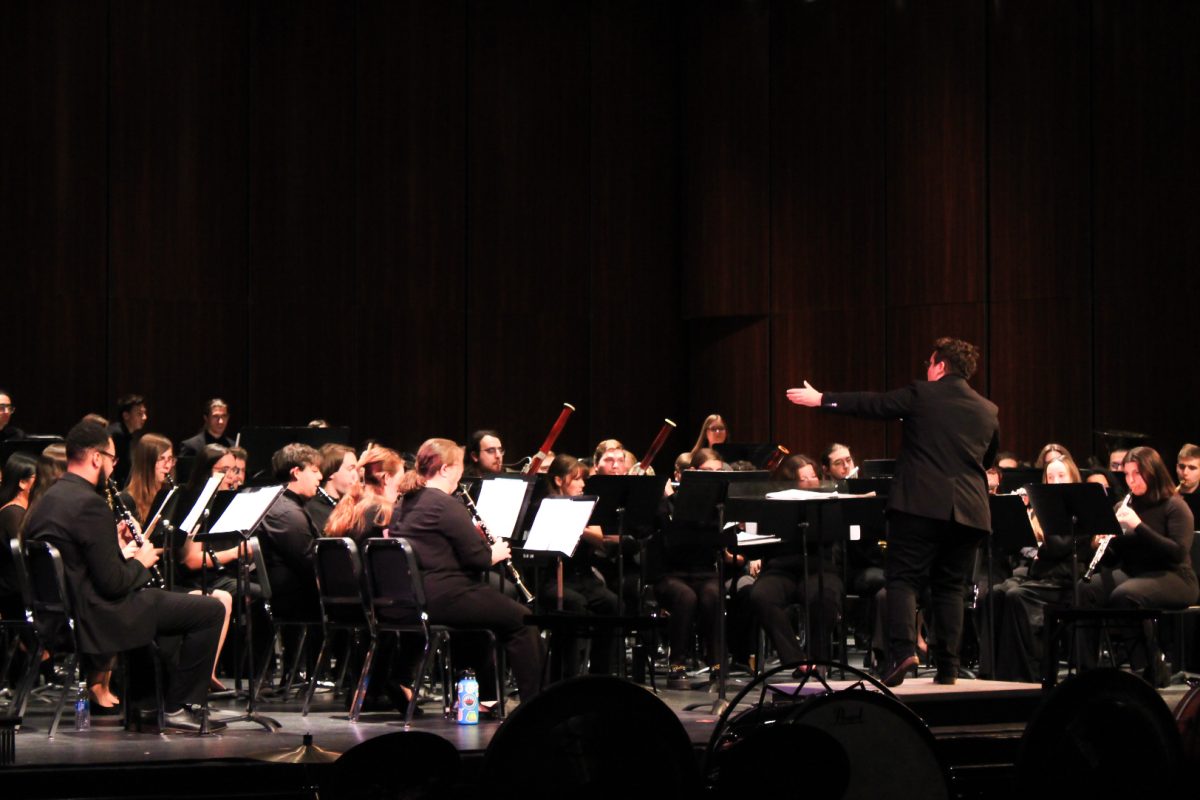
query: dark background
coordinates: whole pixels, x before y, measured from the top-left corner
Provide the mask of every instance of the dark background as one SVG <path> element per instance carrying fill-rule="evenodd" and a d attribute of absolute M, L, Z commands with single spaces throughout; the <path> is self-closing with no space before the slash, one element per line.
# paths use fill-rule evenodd
<path fill-rule="evenodd" d="M 660 460 L 691 446 L 703 415 L 720 410 L 737 440 L 771 440 L 814 454 L 833 438 L 849 442 L 861 457 L 895 451 L 896 428 L 792 409 L 783 392 L 806 378 L 822 389 L 887 389 L 911 380 L 936 335 L 964 336 L 984 349 L 976 386 L 1001 405 L 1002 445 L 1030 458 L 1047 439 L 1090 453 L 1096 426 L 1146 430 L 1169 457 L 1197 431 L 1195 346 L 1200 232 L 1200 4 L 1183 0 L 851 0 L 400 2 L 380 0 L 27 2 L 0 4 L 0 245 L 5 287 L 0 302 L 5 344 L 0 379 L 20 407 L 12 423 L 32 432 L 61 432 L 88 410 L 110 414 L 117 394 L 136 390 L 149 396 L 150 428 L 179 439 L 199 428 L 202 401 L 217 394 L 232 403 L 231 431 L 245 424 L 301 424 L 316 416 L 405 448 L 435 434 L 463 439 L 474 426 L 499 427 L 512 458 L 534 450 L 565 400 L 579 407 L 557 448 L 583 455 L 603 436 L 616 436 L 640 454 L 667 415 L 681 424 Z"/>

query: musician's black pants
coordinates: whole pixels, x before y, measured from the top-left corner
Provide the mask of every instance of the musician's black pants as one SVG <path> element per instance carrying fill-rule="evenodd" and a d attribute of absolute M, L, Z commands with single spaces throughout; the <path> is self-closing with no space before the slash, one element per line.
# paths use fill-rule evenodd
<path fill-rule="evenodd" d="M 1080 608 L 1108 607 L 1118 609 L 1149 608 L 1185 608 L 1196 599 L 1197 591 L 1196 579 L 1173 571 L 1159 570 L 1132 576 L 1120 569 L 1111 570 L 1104 568 L 1089 581 L 1080 585 Z M 1096 667 L 1099 648 L 1099 628 L 1094 625 L 1081 625 L 1079 635 L 1082 643 L 1080 649 L 1080 669 Z M 1134 666 L 1142 667 L 1141 650 L 1135 650 Z M 1148 639 L 1149 622 L 1141 636 Z"/>
<path fill-rule="evenodd" d="M 177 710 L 184 704 L 203 704 L 206 699 L 224 617 L 224 609 L 220 601 L 208 596 L 192 595 L 155 589 L 141 590 L 155 593 L 155 602 L 148 607 L 155 620 L 156 639 L 164 662 L 164 706 L 169 713 Z M 144 678 L 139 674 L 135 664 L 134 692 L 144 697 L 153 696 L 153 674 Z"/>
<path fill-rule="evenodd" d="M 671 663 L 678 665 L 685 664 L 693 628 L 698 612 L 701 625 L 700 631 L 705 647 L 705 661 L 710 666 L 719 662 L 717 647 L 720 620 L 718 612 L 720 600 L 717 576 L 713 570 L 698 573 L 680 572 L 663 575 L 655 584 L 655 594 L 661 606 L 669 612 L 668 627 Z"/>
<path fill-rule="evenodd" d="M 995 606 L 997 633 L 995 656 L 995 679 L 1005 681 L 1040 682 L 1042 677 L 1042 634 L 1045 606 L 1051 603 L 1066 605 L 1072 601 L 1072 587 L 1050 582 L 1013 577 L 995 586 L 984 602 Z"/>
<path fill-rule="evenodd" d="M 485 629 L 492 631 L 505 651 L 523 702 L 538 694 L 541 684 L 541 668 L 540 643 L 537 628 L 523 623 L 530 611 L 526 606 L 501 594 L 489 586 L 479 584 L 466 591 L 449 596 L 430 596 L 428 602 L 429 612 L 432 622 L 453 627 Z M 489 671 L 481 649 L 472 650 L 468 644 L 455 641 L 452 646 L 456 662 L 463 667 L 472 666 L 479 677 L 481 692 L 486 692 L 493 683 L 484 676 Z"/>
<path fill-rule="evenodd" d="M 782 665 L 804 661 L 805 655 L 797 640 L 788 610 L 790 603 L 809 606 L 813 630 L 807 631 L 811 657 L 818 660 L 828 660 L 830 636 L 841 614 L 841 603 L 844 592 L 841 578 L 827 571 L 819 580 L 816 574 L 810 575 L 806 585 L 803 572 L 772 570 L 769 565 L 759 576 L 750 594 L 750 600 L 760 624 L 773 643 Z"/>
<path fill-rule="evenodd" d="M 963 588 L 967 570 L 973 563 L 975 551 L 981 540 L 982 532 L 948 520 L 939 520 L 893 511 L 888 517 L 887 578 L 887 608 L 889 656 L 894 664 L 915 654 L 917 597 L 926 585 L 930 587 L 932 620 L 936 633 L 934 658 L 939 670 L 957 671 L 963 624 Z"/>

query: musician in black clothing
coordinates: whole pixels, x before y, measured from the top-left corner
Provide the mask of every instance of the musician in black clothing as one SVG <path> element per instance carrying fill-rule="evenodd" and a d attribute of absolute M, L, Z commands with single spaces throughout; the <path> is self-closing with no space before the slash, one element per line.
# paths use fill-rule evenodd
<path fill-rule="evenodd" d="M 917 596 L 925 585 L 931 585 L 933 620 L 937 635 L 936 653 L 937 683 L 953 683 L 957 676 L 963 617 L 963 584 L 981 537 L 991 526 L 985 469 L 992 464 L 998 443 L 998 408 L 973 390 L 967 382 L 976 369 L 979 350 L 963 340 L 939 338 L 926 365 L 926 380 L 888 393 L 821 393 L 808 384 L 787 391 L 788 400 L 799 405 L 870 418 L 903 420 L 903 442 L 888 503 L 888 551 L 886 567 L 890 663 L 884 674 L 885 684 L 900 685 L 906 670 L 919 663 L 915 653 Z"/>
<path fill-rule="evenodd" d="M 183 441 L 180 446 L 179 453 L 181 457 L 189 457 L 199 455 L 206 445 L 213 444 L 221 445 L 227 448 L 234 446 L 235 442 L 231 437 L 225 435 L 229 420 L 229 406 L 222 398 L 212 398 L 205 405 L 204 426 L 198 434 Z"/>
<path fill-rule="evenodd" d="M 327 443 L 320 448 L 322 481 L 321 489 L 306 503 L 306 509 L 318 531 L 323 532 L 334 508 L 342 497 L 348 493 L 351 487 L 359 481 L 359 472 L 356 453 L 352 447 L 343 444 Z"/>
<path fill-rule="evenodd" d="M 429 439 L 418 450 L 416 470 L 406 473 L 399 486 L 403 498 L 390 529 L 390 535 L 409 539 L 420 561 L 431 622 L 458 627 L 491 629 L 505 649 L 523 701 L 538 693 L 541 682 L 541 662 L 537 629 L 524 623 L 529 609 L 480 581 L 477 574 L 510 557 L 509 544 L 502 539 L 489 546 L 462 503 L 453 496 L 463 472 L 464 449 L 448 439 Z M 484 666 L 481 658 L 461 661 L 481 671 Z M 484 689 L 491 683 L 481 676 L 480 685 Z M 456 645 L 455 654 L 462 654 L 463 648 Z"/>
<path fill-rule="evenodd" d="M 107 429 L 114 442 L 114 450 L 118 460 L 113 472 L 113 478 L 119 487 L 125 488 L 130 473 L 131 457 L 131 446 L 145 426 L 148 416 L 144 396 L 131 394 L 120 398 L 117 403 L 117 420 L 111 423 Z"/>
<path fill-rule="evenodd" d="M 16 409 L 11 393 L 4 389 L 0 389 L 0 442 L 24 438 L 25 434 L 22 430 L 10 424 L 12 416 Z"/>
<path fill-rule="evenodd" d="M 467 462 L 464 469 L 464 476 L 471 478 L 478 478 L 496 475 L 504 471 L 503 459 L 505 452 L 499 432 L 489 429 L 482 429 L 474 432 L 470 439 L 466 453 Z"/>
<path fill-rule="evenodd" d="M 212 598 L 174 593 L 145 587 L 149 577 L 148 568 L 157 562 L 158 554 L 150 543 L 126 545 L 123 554 L 112 512 L 96 488 L 110 476 L 113 462 L 112 441 L 103 426 L 84 421 L 71 429 L 66 438 L 68 472 L 56 482 L 27 514 L 26 537 L 52 543 L 61 554 L 77 620 L 76 632 L 81 652 L 92 657 L 93 663 L 116 653 L 141 647 L 162 636 L 181 636 L 177 666 L 168 670 L 165 700 L 168 724 L 185 729 L 197 726 L 193 707 L 204 702 L 224 616 L 222 605 Z M 103 685 L 92 680 L 93 693 Z"/>
<path fill-rule="evenodd" d="M 319 608 L 313 560 L 316 541 L 320 534 L 306 510 L 305 505 L 315 494 L 321 479 L 319 452 L 308 445 L 294 443 L 286 445 L 272 456 L 272 467 L 276 480 L 286 483 L 286 488 L 265 515 L 257 530 L 272 592 L 272 609 L 287 619 L 319 620 Z"/>

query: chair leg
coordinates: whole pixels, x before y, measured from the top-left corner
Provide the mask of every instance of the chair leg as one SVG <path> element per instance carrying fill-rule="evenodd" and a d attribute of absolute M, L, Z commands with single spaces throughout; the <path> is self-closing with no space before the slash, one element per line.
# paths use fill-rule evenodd
<path fill-rule="evenodd" d="M 40 636 L 35 628 L 31 628 L 33 632 L 32 646 L 27 649 L 30 656 L 25 669 L 17 685 L 12 707 L 21 718 L 25 717 L 29 700 L 34 688 L 39 672 L 42 656 L 45 651 L 41 644 Z"/>
<path fill-rule="evenodd" d="M 361 671 L 350 706 L 349 717 L 350 722 L 357 723 L 360 718 L 378 641 L 378 637 L 373 635 L 365 655 Z"/>
<path fill-rule="evenodd" d="M 301 658 L 305 652 L 305 648 L 308 636 L 308 624 L 300 625 L 301 629 L 300 640 L 296 647 L 296 651 L 286 677 L 287 681 L 283 689 L 282 699 L 286 700 L 292 690 L 294 679 L 298 672 Z"/>
<path fill-rule="evenodd" d="M 64 671 L 64 679 L 63 688 L 57 706 L 55 714 L 48 733 L 48 738 L 53 739 L 58 729 L 64 708 L 76 677 L 76 668 L 78 657 L 77 653 L 72 653 L 68 657 Z"/>
<path fill-rule="evenodd" d="M 272 624 L 273 632 L 272 639 L 266 651 L 263 655 L 263 661 L 262 666 L 256 679 L 256 684 L 254 692 L 256 697 L 261 697 L 263 687 L 267 674 L 270 670 L 271 663 L 275 652 L 280 643 L 281 637 L 281 628 L 277 625 Z"/>
<path fill-rule="evenodd" d="M 359 640 L 360 629 L 352 629 L 347 632 L 347 644 L 340 660 L 338 674 L 335 680 L 334 691 L 335 697 L 342 691 L 348 670 L 348 664 L 353 652 L 355 646 Z"/>
<path fill-rule="evenodd" d="M 449 634 L 441 634 L 442 660 L 443 706 L 443 716 L 449 716 L 453 714 L 454 708 L 454 700 L 453 696 L 454 686 L 453 672 L 452 641 Z"/>
<path fill-rule="evenodd" d="M 498 715 L 500 719 L 505 719 L 505 695 L 503 691 L 503 682 L 500 667 L 500 660 L 498 656 L 498 649 L 496 637 L 488 630 L 488 641 L 490 653 L 490 658 L 493 670 L 497 701 Z"/>
<path fill-rule="evenodd" d="M 321 671 L 327 654 L 330 635 L 330 631 L 326 631 L 321 645 L 313 672 L 308 678 L 306 683 L 305 696 L 302 708 L 302 716 L 306 717 L 308 715 L 311 702 L 316 689 L 317 681 L 317 677 Z"/>
<path fill-rule="evenodd" d="M 428 668 L 430 657 L 434 650 L 432 639 L 427 636 L 421 658 L 413 681 L 412 694 L 405 712 L 405 729 L 409 728 L 417 705 L 420 689 L 424 681 L 425 675 Z"/>

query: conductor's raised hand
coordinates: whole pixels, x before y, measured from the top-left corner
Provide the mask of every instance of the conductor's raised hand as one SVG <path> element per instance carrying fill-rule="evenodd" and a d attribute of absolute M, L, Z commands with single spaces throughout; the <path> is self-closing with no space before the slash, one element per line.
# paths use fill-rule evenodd
<path fill-rule="evenodd" d="M 822 401 L 822 393 L 818 391 L 805 380 L 803 388 L 792 388 L 788 390 L 786 394 L 789 401 L 795 404 L 808 407 L 817 407 L 821 405 Z"/>

